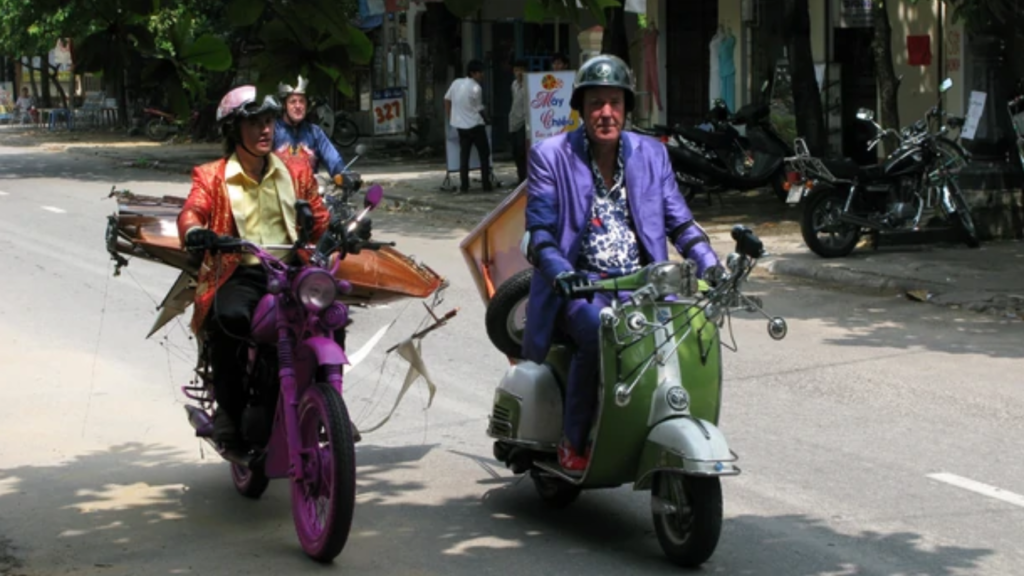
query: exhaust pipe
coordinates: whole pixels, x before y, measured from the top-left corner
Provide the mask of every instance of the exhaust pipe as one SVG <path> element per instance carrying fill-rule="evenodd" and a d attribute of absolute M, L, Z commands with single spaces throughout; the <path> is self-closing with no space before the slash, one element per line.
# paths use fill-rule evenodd
<path fill-rule="evenodd" d="M 213 422 L 207 412 L 198 407 L 191 405 L 184 406 L 188 416 L 189 424 L 195 429 L 197 437 L 206 438 L 211 438 L 213 431 Z"/>

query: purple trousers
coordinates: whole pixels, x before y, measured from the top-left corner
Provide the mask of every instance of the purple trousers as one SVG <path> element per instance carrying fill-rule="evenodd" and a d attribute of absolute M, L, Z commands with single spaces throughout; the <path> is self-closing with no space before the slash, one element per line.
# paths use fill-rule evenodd
<path fill-rule="evenodd" d="M 588 436 L 595 415 L 600 373 L 600 324 L 599 313 L 602 308 L 609 306 L 614 295 L 605 293 L 595 294 L 592 303 L 585 300 L 571 300 L 562 309 L 559 328 L 569 336 L 577 346 L 577 350 L 572 359 L 566 389 L 563 417 L 563 433 L 578 454 L 584 454 Z M 629 293 L 624 292 L 619 294 L 622 301 L 628 299 Z"/>

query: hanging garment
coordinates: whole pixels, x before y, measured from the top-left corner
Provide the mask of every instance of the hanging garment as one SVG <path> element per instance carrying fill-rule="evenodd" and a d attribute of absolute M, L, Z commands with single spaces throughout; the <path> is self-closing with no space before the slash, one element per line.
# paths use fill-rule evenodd
<path fill-rule="evenodd" d="M 645 77 L 644 84 L 646 91 L 653 95 L 653 99 L 657 106 L 659 111 L 663 110 L 662 100 L 660 94 L 660 87 L 657 58 L 658 42 L 659 33 L 656 27 L 650 26 L 644 33 L 643 41 Z"/>
<path fill-rule="evenodd" d="M 722 40 L 722 35 L 720 31 L 714 35 L 709 45 L 710 53 L 710 70 L 708 87 L 709 101 L 709 107 L 713 104 L 716 99 L 721 97 L 721 80 L 719 72 L 719 46 Z"/>
<path fill-rule="evenodd" d="M 731 113 L 736 110 L 735 101 L 735 73 L 734 52 L 736 41 L 735 37 L 731 33 L 727 33 L 722 39 L 718 48 L 719 71 L 721 88 L 721 97 Z"/>

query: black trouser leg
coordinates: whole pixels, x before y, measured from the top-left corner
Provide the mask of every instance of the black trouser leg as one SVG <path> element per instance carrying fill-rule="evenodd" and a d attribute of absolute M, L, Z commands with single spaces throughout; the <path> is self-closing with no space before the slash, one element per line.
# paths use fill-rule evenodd
<path fill-rule="evenodd" d="M 460 149 L 460 190 L 464 192 L 469 190 L 469 173 L 471 150 L 471 146 L 473 143 L 473 129 L 458 129 Z"/>
<path fill-rule="evenodd" d="M 526 130 L 524 126 L 511 134 L 512 153 L 517 172 L 518 183 L 522 183 L 526 178 L 527 171 L 526 142 Z"/>
<path fill-rule="evenodd" d="M 247 346 L 246 340 L 250 335 L 253 310 L 266 292 L 266 276 L 262 267 L 239 267 L 216 293 L 210 313 L 205 323 L 210 345 L 210 359 L 214 374 L 214 390 L 217 403 L 231 418 L 236 425 L 240 423 L 247 397 L 243 388 Z"/>
<path fill-rule="evenodd" d="M 490 154 L 490 146 L 487 135 L 486 126 L 480 125 L 472 128 L 473 136 L 473 140 L 479 156 L 482 184 L 483 190 L 489 190 L 492 188 L 491 177 Z"/>

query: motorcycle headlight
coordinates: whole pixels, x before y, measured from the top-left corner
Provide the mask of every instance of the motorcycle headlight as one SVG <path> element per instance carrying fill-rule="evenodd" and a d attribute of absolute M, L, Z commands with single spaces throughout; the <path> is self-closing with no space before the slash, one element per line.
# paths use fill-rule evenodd
<path fill-rule="evenodd" d="M 337 283 L 331 274 L 323 270 L 314 270 L 304 275 L 299 281 L 296 292 L 301 303 L 312 312 L 320 312 L 326 309 L 335 301 L 337 294 Z"/>
<path fill-rule="evenodd" d="M 647 283 L 654 287 L 660 297 L 678 294 L 689 296 L 695 292 L 697 286 L 694 264 L 689 262 L 681 263 L 666 263 L 650 266 L 647 271 L 646 279 Z"/>

